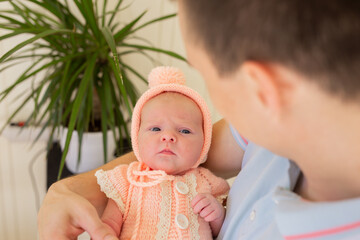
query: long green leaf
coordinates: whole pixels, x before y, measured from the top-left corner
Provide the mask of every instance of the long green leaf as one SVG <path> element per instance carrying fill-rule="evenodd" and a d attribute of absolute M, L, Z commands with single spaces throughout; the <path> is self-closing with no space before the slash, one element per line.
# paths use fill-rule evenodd
<path fill-rule="evenodd" d="M 126 71 L 124 71 L 123 76 L 125 84 L 126 90 L 128 93 L 128 95 L 132 103 L 132 105 L 135 105 L 139 94 L 138 93 L 136 88 L 133 83 L 128 76 Z"/>
<path fill-rule="evenodd" d="M 32 34 L 40 32 L 44 30 L 45 29 L 33 28 L 24 28 L 26 29 L 18 28 L 14 27 L 12 32 L 4 35 L 0 36 L 0 40 L 2 40 L 10 38 L 15 36 L 29 33 Z M 2 27 L 2 28 L 7 29 L 9 28 Z"/>
<path fill-rule="evenodd" d="M 126 64 L 122 62 L 121 65 L 125 68 L 127 69 L 135 75 L 140 79 L 146 84 L 148 83 L 145 77 L 144 77 L 137 71 L 133 68 Z"/>
<path fill-rule="evenodd" d="M 106 12 L 107 4 L 107 0 L 105 0 L 103 1 L 102 10 L 102 22 L 101 27 L 104 27 L 105 26 Z"/>
<path fill-rule="evenodd" d="M 141 29 L 151 24 L 156 23 L 160 21 L 161 21 L 172 18 L 177 16 L 177 14 L 175 13 L 173 14 L 166 15 L 158 18 L 156 18 L 154 19 L 145 23 L 142 25 L 132 30 L 129 34 L 136 32 Z"/>
<path fill-rule="evenodd" d="M 58 178 L 60 180 L 63 169 L 65 163 L 65 159 L 68 152 L 70 143 L 76 122 L 76 120 L 79 114 L 81 105 L 89 85 L 92 79 L 93 70 L 96 62 L 97 56 L 95 53 L 90 60 L 86 71 L 85 72 L 83 80 L 80 84 L 77 94 L 75 98 L 73 109 L 71 114 L 68 128 L 68 132 L 66 138 L 65 145 L 62 156 L 59 171 Z"/>
<path fill-rule="evenodd" d="M 132 48 L 139 49 L 147 50 L 155 52 L 163 53 L 170 56 L 186 62 L 186 59 L 180 55 L 172 51 L 165 50 L 158 48 L 151 47 L 140 45 L 132 44 L 128 44 L 124 43 L 120 46 L 123 47 L 128 47 Z"/>
<path fill-rule="evenodd" d="M 110 77 L 109 73 L 106 73 L 105 76 L 104 80 L 106 80 L 102 83 L 104 83 L 104 88 L 105 98 L 104 98 L 106 105 L 107 114 L 109 115 L 109 120 L 107 125 L 111 128 L 113 128 L 114 122 L 114 114 L 113 112 L 115 107 L 116 109 L 117 105 L 113 105 L 115 104 L 114 98 L 113 100 L 111 93 L 111 89 L 115 87 L 112 80 L 111 75 Z M 113 129 L 112 129 L 113 131 L 115 130 Z"/>
<path fill-rule="evenodd" d="M 75 22 L 79 23 L 80 22 L 75 16 L 71 14 L 68 7 L 66 7 L 58 1 L 50 0 L 44 0 L 40 1 L 36 0 L 27 0 L 43 8 L 44 11 L 52 13 L 52 15 L 61 20 L 61 22 L 66 24 L 63 26 L 69 27 L 73 27 L 65 23 L 71 22 Z M 34 13 L 39 13 L 39 17 L 40 16 L 47 19 L 51 21 L 52 22 L 57 23 L 59 22 L 45 14 L 41 14 L 41 13 L 36 11 L 33 9 L 29 10 Z"/>
<path fill-rule="evenodd" d="M 17 66 L 26 62 L 28 61 L 17 61 L 19 62 L 15 62 L 11 64 L 9 64 L 6 66 L 0 69 L 0 73 L 6 70 L 7 69 L 11 68 L 15 66 Z M 12 59 L 15 60 L 19 60 L 17 59 Z M 1 78 L 0 80 L 1 82 Z M 1 96 L 1 92 L 0 94 Z"/>
<path fill-rule="evenodd" d="M 20 43 L 13 48 L 11 49 L 3 55 L 0 59 L 0 63 L 2 62 L 11 55 L 15 52 L 24 47 L 32 43 L 37 40 L 50 35 L 54 34 L 63 33 L 67 33 L 72 32 L 67 29 L 59 29 L 57 30 L 48 30 L 38 34 L 31 38 L 25 41 Z"/>
<path fill-rule="evenodd" d="M 16 82 L 2 92 L 0 94 L 1 98 L 0 100 L 2 100 L 10 93 L 12 89 L 24 81 L 44 70 L 50 68 L 48 67 L 53 66 L 63 61 L 72 57 L 74 56 L 69 55 L 71 56 L 66 56 L 62 58 L 55 60 L 52 61 L 40 67 L 32 72 L 28 74 L 27 73 L 43 59 L 40 59 L 28 68 L 16 81 Z"/>
<path fill-rule="evenodd" d="M 108 58 L 111 63 L 114 63 L 110 65 L 114 66 L 113 70 L 115 77 L 118 82 L 120 89 L 121 92 L 124 97 L 124 101 L 129 113 L 131 113 L 132 109 L 129 104 L 128 99 L 127 93 L 124 87 L 124 85 L 121 72 L 120 67 L 118 56 L 115 43 L 115 40 L 110 31 L 108 27 L 105 27 L 101 29 L 104 36 L 112 52 L 113 56 L 113 58 Z"/>
<path fill-rule="evenodd" d="M 131 30 L 136 23 L 144 16 L 147 11 L 144 11 L 135 19 L 124 27 L 114 35 L 114 38 L 116 42 L 118 42 L 120 41 L 131 32 Z"/>
<path fill-rule="evenodd" d="M 113 73 L 114 71 L 114 76 L 116 80 L 118 86 L 120 90 L 121 95 L 122 94 L 125 105 L 130 116 L 132 115 L 132 106 L 131 108 L 128 99 L 128 95 L 125 89 L 124 82 L 120 68 L 119 68 L 114 60 L 109 57 L 108 59 L 110 62 Z"/>
<path fill-rule="evenodd" d="M 24 9 L 21 9 L 17 4 L 16 5 L 14 1 L 9 1 L 9 2 L 13 7 L 14 11 L 16 11 L 18 15 L 22 17 L 22 18 L 25 22 L 26 23 L 30 25 L 32 24 L 29 21 L 27 16 L 23 14 L 27 11 L 24 11 Z"/>
<path fill-rule="evenodd" d="M 28 7 L 24 4 L 20 3 L 26 11 L 35 16 L 32 18 L 34 22 L 34 24 L 40 23 L 41 22 L 42 24 L 47 26 L 50 27 L 50 24 L 54 24 L 59 26 L 60 24 L 57 18 L 60 18 L 59 16 L 55 16 L 58 17 L 56 18 L 55 19 L 48 15 L 34 9 Z M 37 5 L 41 6 L 46 9 L 47 12 L 49 9 L 48 5 L 43 6 L 44 2 L 40 3 L 38 2 L 40 1 L 34 1 L 40 4 Z M 49 20 L 51 22 L 46 22 L 45 20 Z M 33 0 L 32 2 L 34 2 Z M 58 1 L 57 2 L 58 4 Z"/>
<path fill-rule="evenodd" d="M 117 146 L 119 154 L 120 153 L 124 153 L 123 148 L 123 136 L 125 135 L 126 138 L 129 146 L 131 145 L 130 136 L 127 126 L 127 124 L 125 120 L 124 119 L 123 114 L 118 107 L 115 107 L 114 110 L 115 120 L 117 127 L 118 125 L 119 137 Z M 111 91 L 112 99 L 114 99 L 114 103 L 116 106 L 120 106 L 120 99 L 118 99 L 119 94 L 117 94 L 116 89 L 117 89 L 115 86 L 111 88 Z"/>
<path fill-rule="evenodd" d="M 58 122 L 61 122 L 62 116 L 62 110 L 64 107 L 64 103 L 62 100 L 64 99 L 65 93 L 65 85 L 68 79 L 71 77 L 69 73 L 70 73 L 69 69 L 70 69 L 72 62 L 71 60 L 65 62 L 65 65 L 62 77 L 60 83 L 60 88 L 59 86 L 60 92 L 60 103 L 58 117 Z"/>
<path fill-rule="evenodd" d="M 152 64 L 153 62 L 153 65 L 164 65 L 162 64 L 157 60 L 149 54 L 147 52 L 143 51 L 140 49 L 133 49 L 135 50 L 124 51 L 119 54 L 119 56 L 123 56 L 129 54 L 136 54 L 134 53 L 142 55 L 148 59 L 149 59 Z"/>
<path fill-rule="evenodd" d="M 28 74 L 36 65 L 44 59 L 42 59 L 40 58 L 28 67 L 20 76 L 14 83 L 1 92 L 0 93 L 0 101 L 1 101 L 6 98 L 6 97 L 13 89 L 13 88 L 17 86 L 21 83 L 37 73 L 41 71 L 41 68 L 34 71 L 32 73 Z"/>
<path fill-rule="evenodd" d="M 101 37 L 99 28 L 96 17 L 95 17 L 93 5 L 92 0 L 81 0 L 80 4 L 77 0 L 74 2 L 77 4 L 78 8 L 81 12 L 86 21 L 87 24 L 89 24 L 90 28 L 92 31 L 94 35 L 95 39 L 99 39 Z"/>
<path fill-rule="evenodd" d="M 16 19 L 9 16 L 8 16 L 1 14 L 0 13 L 0 18 L 2 18 L 8 20 L 7 24 L 2 24 L 4 26 L 8 25 L 8 24 L 15 25 L 19 27 L 23 27 L 25 25 L 24 23 L 17 20 Z M 12 11 L 2 11 L 3 13 L 7 13 L 13 15 L 18 15 Z"/>
<path fill-rule="evenodd" d="M 109 20 L 108 24 L 107 24 L 108 26 L 112 25 L 112 23 L 114 19 L 114 16 L 115 18 L 117 11 L 118 13 L 118 10 L 120 7 L 123 1 L 122 0 L 118 0 L 117 5 L 116 4 L 115 9 Z"/>

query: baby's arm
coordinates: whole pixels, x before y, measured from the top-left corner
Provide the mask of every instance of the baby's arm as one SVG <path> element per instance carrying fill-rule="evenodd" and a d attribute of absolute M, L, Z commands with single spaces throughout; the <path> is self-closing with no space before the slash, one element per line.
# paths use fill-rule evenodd
<path fill-rule="evenodd" d="M 195 213 L 200 215 L 206 222 L 209 222 L 212 232 L 213 236 L 215 237 L 218 235 L 224 220 L 225 216 L 225 210 L 224 208 L 217 200 L 213 195 L 205 193 L 205 194 L 200 193 L 192 200 L 191 204 Z"/>
<path fill-rule="evenodd" d="M 117 236 L 119 236 L 121 231 L 122 223 L 122 215 L 120 210 L 114 200 L 110 199 L 109 199 L 106 207 L 103 214 L 101 219 L 104 223 L 108 225 L 115 234 Z"/>

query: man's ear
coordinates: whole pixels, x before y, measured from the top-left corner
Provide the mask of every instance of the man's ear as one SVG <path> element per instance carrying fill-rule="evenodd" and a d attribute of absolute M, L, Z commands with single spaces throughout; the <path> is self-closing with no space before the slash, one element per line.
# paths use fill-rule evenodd
<path fill-rule="evenodd" d="M 283 107 L 283 85 L 278 76 L 274 70 L 272 65 L 257 62 L 249 61 L 243 64 L 241 70 L 242 75 L 245 80 L 250 84 L 255 98 L 256 103 L 267 112 L 278 115 Z"/>

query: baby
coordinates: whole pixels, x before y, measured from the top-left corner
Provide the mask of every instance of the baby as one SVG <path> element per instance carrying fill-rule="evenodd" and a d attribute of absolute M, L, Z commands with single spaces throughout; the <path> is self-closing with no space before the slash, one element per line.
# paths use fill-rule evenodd
<path fill-rule="evenodd" d="M 108 204 L 101 219 L 122 239 L 213 239 L 219 232 L 225 216 L 225 210 L 222 204 L 229 189 L 228 183 L 223 179 L 215 176 L 208 170 L 199 166 L 206 158 L 210 146 L 212 130 L 211 117 L 205 102 L 197 92 L 185 86 L 185 80 L 182 73 L 174 67 L 159 67 L 152 70 L 149 76 L 149 90 L 144 93 L 138 101 L 133 112 L 131 133 L 133 149 L 135 155 L 139 161 L 126 165 L 121 165 L 110 171 L 99 170 L 95 174 L 102 191 L 106 194 L 109 199 Z"/>

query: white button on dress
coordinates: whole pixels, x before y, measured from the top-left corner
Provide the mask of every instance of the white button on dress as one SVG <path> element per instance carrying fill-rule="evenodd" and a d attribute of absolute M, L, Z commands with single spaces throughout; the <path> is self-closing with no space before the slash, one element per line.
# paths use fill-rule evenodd
<path fill-rule="evenodd" d="M 177 191 L 182 194 L 187 194 L 189 191 L 189 187 L 183 182 L 177 182 L 175 185 Z"/>
<path fill-rule="evenodd" d="M 189 221 L 187 217 L 185 215 L 181 214 L 177 214 L 175 218 L 175 222 L 177 226 L 181 229 L 187 229 L 189 225 Z"/>

